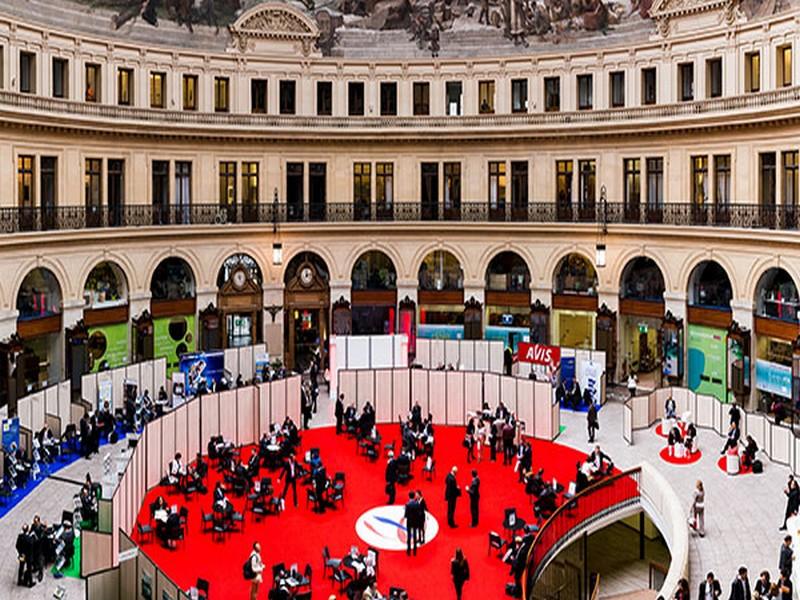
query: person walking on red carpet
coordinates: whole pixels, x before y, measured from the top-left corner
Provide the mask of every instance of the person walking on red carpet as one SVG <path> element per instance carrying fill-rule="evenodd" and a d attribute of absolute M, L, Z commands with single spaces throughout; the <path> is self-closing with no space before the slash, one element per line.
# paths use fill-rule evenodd
<path fill-rule="evenodd" d="M 396 460 L 395 460 L 393 451 L 389 451 L 387 463 L 385 471 L 385 476 L 387 499 L 387 504 L 392 505 L 395 503 L 396 491 L 396 484 L 398 477 L 398 469 Z"/>
<path fill-rule="evenodd" d="M 413 548 L 413 553 L 416 557 L 419 536 L 417 532 L 419 519 L 419 504 L 413 491 L 409 491 L 408 494 L 409 499 L 405 506 L 404 512 L 404 516 L 406 523 L 407 551 L 407 555 L 411 555 Z"/>
<path fill-rule="evenodd" d="M 465 557 L 461 548 L 457 548 L 454 557 L 451 561 L 451 575 L 455 587 L 457 600 L 461 600 L 464 583 L 470 579 L 469 563 Z"/>
<path fill-rule="evenodd" d="M 456 466 L 453 466 L 446 477 L 445 484 L 445 499 L 447 502 L 447 519 L 449 527 L 456 528 L 457 526 L 454 519 L 457 499 L 461 495 L 461 491 L 458 485 L 456 477 L 458 470 Z"/>
<path fill-rule="evenodd" d="M 262 574 L 264 567 L 260 552 L 261 548 L 259 542 L 255 542 L 247 562 L 244 569 L 246 578 L 251 580 L 250 600 L 257 600 L 258 592 L 260 585 L 263 581 Z"/>
<path fill-rule="evenodd" d="M 298 476 L 298 466 L 294 456 L 290 455 L 287 462 L 284 465 L 278 483 L 280 483 L 281 478 L 285 478 L 285 483 L 281 498 L 285 500 L 290 484 L 293 492 L 294 507 L 298 506 L 296 481 Z"/>

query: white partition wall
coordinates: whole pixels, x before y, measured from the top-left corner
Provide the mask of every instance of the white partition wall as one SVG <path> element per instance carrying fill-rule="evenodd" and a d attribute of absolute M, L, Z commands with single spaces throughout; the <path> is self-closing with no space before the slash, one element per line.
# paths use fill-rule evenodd
<path fill-rule="evenodd" d="M 488 343 L 489 361 L 489 371 L 495 373 L 504 373 L 504 346 L 503 342 L 497 341 L 489 341 Z"/>
<path fill-rule="evenodd" d="M 393 336 L 370 336 L 369 368 L 389 368 L 394 366 L 394 341 Z"/>
<path fill-rule="evenodd" d="M 445 346 L 444 351 L 444 360 L 446 365 L 452 365 L 458 369 L 462 363 L 461 354 L 461 348 L 470 345 L 469 341 L 462 342 L 461 340 L 445 340 L 444 343 Z"/>
<path fill-rule="evenodd" d="M 239 348 L 230 348 L 224 350 L 224 367 L 231 375 L 234 381 L 240 372 L 239 359 Z"/>
<path fill-rule="evenodd" d="M 195 425 L 200 423 L 201 402 L 198 400 L 187 404 L 186 408 L 187 420 L 187 456 L 194 457 L 199 452 L 204 451 L 204 446 L 201 440 L 201 429 Z"/>
<path fill-rule="evenodd" d="M 487 403 L 490 409 L 494 411 L 498 405 L 501 397 L 500 384 L 501 377 L 498 375 L 490 373 L 484 373 L 483 380 L 483 401 Z"/>
<path fill-rule="evenodd" d="M 301 402 L 300 397 L 301 377 L 295 376 L 282 380 L 285 384 L 285 393 L 286 413 L 299 427 L 301 423 Z"/>
<path fill-rule="evenodd" d="M 162 430 L 161 464 L 164 473 L 166 473 L 169 462 L 174 456 L 176 452 L 175 433 L 175 411 L 165 413 L 161 420 Z"/>
<path fill-rule="evenodd" d="M 237 390 L 227 390 L 219 393 L 219 431 L 225 440 L 229 440 L 235 443 L 237 439 L 236 432 L 236 400 Z"/>
<path fill-rule="evenodd" d="M 286 389 L 285 385 L 273 385 L 271 391 L 272 417 L 274 423 L 281 424 L 287 415 L 286 402 Z"/>
<path fill-rule="evenodd" d="M 481 412 L 483 396 L 483 375 L 478 372 L 464 372 L 464 379 L 465 409 L 467 415 L 473 414 L 477 414 Z"/>
<path fill-rule="evenodd" d="M 489 342 L 484 340 L 478 340 L 473 342 L 474 354 L 474 369 L 477 371 L 486 372 L 490 372 L 489 347 Z"/>
<path fill-rule="evenodd" d="M 535 430 L 534 426 L 535 382 L 529 379 L 517 379 L 517 415 L 519 420 L 524 423 L 523 434 L 532 435 Z M 544 395 L 549 395 L 549 388 L 543 391 Z"/>
<path fill-rule="evenodd" d="M 151 390 L 151 396 L 156 397 L 158 391 L 161 386 L 167 384 L 167 364 L 165 358 L 159 358 L 152 362 L 152 380 L 153 382 Z"/>
<path fill-rule="evenodd" d="M 501 400 L 508 410 L 515 413 L 517 412 L 517 379 L 512 377 L 500 377 L 501 387 Z"/>
<path fill-rule="evenodd" d="M 466 371 L 471 371 L 476 370 L 475 363 L 475 341 L 468 340 L 460 344 L 460 368 Z"/>
<path fill-rule="evenodd" d="M 430 351 L 430 344 L 431 340 L 418 338 L 416 342 L 416 353 L 414 361 L 415 363 L 424 367 L 431 364 Z"/>
<path fill-rule="evenodd" d="M 458 371 L 446 371 L 446 421 L 448 425 L 461 425 L 468 421 L 465 408 L 465 379 L 466 373 Z"/>
<path fill-rule="evenodd" d="M 428 381 L 428 371 L 420 369 L 411 369 L 411 405 L 419 404 L 421 406 L 423 415 L 427 414 L 429 405 L 428 398 L 429 398 Z"/>
<path fill-rule="evenodd" d="M 262 383 L 258 385 L 258 401 L 259 407 L 258 411 L 259 427 L 259 434 L 269 430 L 269 426 L 273 423 L 271 416 L 271 395 L 270 397 L 271 385 L 268 383 Z"/>
<path fill-rule="evenodd" d="M 434 422 L 441 423 L 446 423 L 446 409 L 447 395 L 446 386 L 446 371 L 427 371 L 428 376 L 428 412 L 433 415 Z M 424 406 L 423 404 L 423 415 L 425 415 Z"/>
<path fill-rule="evenodd" d="M 150 422 L 147 426 L 147 487 L 151 488 L 158 484 L 166 470 L 166 465 L 162 465 L 162 453 L 161 449 L 162 439 L 162 432 L 161 419 Z"/>
<path fill-rule="evenodd" d="M 338 392 L 340 395 L 344 395 L 344 402 L 345 406 L 358 402 L 357 393 L 357 371 L 340 371 Z"/>
<path fill-rule="evenodd" d="M 258 408 L 256 402 L 258 389 L 253 386 L 246 386 L 236 390 L 236 423 L 237 443 L 242 446 L 255 443 L 258 439 Z"/>
<path fill-rule="evenodd" d="M 238 363 L 238 371 L 242 376 L 245 381 L 249 381 L 253 378 L 254 372 L 254 365 L 253 346 L 246 346 L 238 349 L 239 350 Z"/>
<path fill-rule="evenodd" d="M 445 364 L 445 345 L 444 340 L 436 339 L 432 339 L 430 342 L 430 363 L 427 365 L 422 365 L 428 369 L 436 369 Z"/>
<path fill-rule="evenodd" d="M 392 376 L 393 388 L 392 399 L 392 412 L 389 421 L 393 421 L 401 414 L 404 418 L 408 413 L 411 407 L 411 375 L 415 369 L 398 369 L 393 371 Z"/>
<path fill-rule="evenodd" d="M 391 422 L 393 414 L 393 394 L 394 390 L 393 379 L 393 371 L 389 369 L 375 370 L 375 380 L 374 387 L 376 394 L 373 403 L 375 410 L 376 422 L 381 423 Z"/>

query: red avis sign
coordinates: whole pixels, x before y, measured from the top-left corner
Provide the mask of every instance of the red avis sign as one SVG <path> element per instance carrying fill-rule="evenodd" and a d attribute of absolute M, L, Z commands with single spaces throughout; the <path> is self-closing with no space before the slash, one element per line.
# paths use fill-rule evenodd
<path fill-rule="evenodd" d="M 520 342 L 518 346 L 518 354 L 517 352 L 518 361 L 528 363 L 549 366 L 556 369 L 560 363 L 560 347 L 540 344 L 533 344 L 524 342 Z"/>

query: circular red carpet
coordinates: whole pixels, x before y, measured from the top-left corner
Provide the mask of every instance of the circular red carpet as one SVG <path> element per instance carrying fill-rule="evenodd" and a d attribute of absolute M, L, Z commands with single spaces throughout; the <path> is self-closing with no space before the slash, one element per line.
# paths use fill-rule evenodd
<path fill-rule="evenodd" d="M 668 438 L 668 432 L 664 432 L 662 425 L 663 425 L 663 421 L 657 425 L 655 429 L 655 433 L 659 436 L 663 438 Z M 686 427 L 683 422 L 678 422 L 677 425 L 680 431 L 682 436 L 685 436 Z"/>
<path fill-rule="evenodd" d="M 340 587 L 322 573 L 322 547 L 327 544 L 333 557 L 342 558 L 354 544 L 364 553 L 367 545 L 357 535 L 356 522 L 369 510 L 386 504 L 384 473 L 386 460 L 383 455 L 373 463 L 357 452 L 357 442 L 343 435 L 337 436 L 331 427 L 302 432 L 302 449 L 319 448 L 329 476 L 340 470 L 347 474 L 344 504 L 319 515 L 307 507 L 304 487 L 298 484 L 298 507 L 294 508 L 290 491 L 286 498 L 286 510 L 278 516 L 267 516 L 259 522 L 247 511 L 243 532 L 226 534 L 224 542 L 212 541 L 212 534 L 201 530 L 201 512 L 211 512 L 212 494 L 192 496 L 188 501 L 179 495 L 166 496 L 168 503 L 189 508 L 188 525 L 185 540 L 172 550 L 164 548 L 158 541 L 142 543 L 142 550 L 153 560 L 184 590 L 194 585 L 199 576 L 209 581 L 211 598 L 248 598 L 249 583 L 242 578 L 242 567 L 254 542 L 259 540 L 266 569 L 259 598 L 265 598 L 271 585 L 271 568 L 275 563 L 296 564 L 301 572 L 308 563 L 312 566 L 312 597 L 325 600 Z M 415 462 L 411 484 L 397 486 L 397 504 L 405 504 L 409 490 L 421 489 L 427 501 L 429 512 L 439 523 L 439 534 L 418 550 L 418 556 L 407 557 L 404 551 L 380 550 L 378 569 L 378 588 L 386 595 L 390 586 L 405 588 L 414 600 L 433 598 L 437 594 L 454 595 L 449 568 L 455 549 L 461 547 L 470 563 L 471 577 L 464 590 L 464 599 L 503 598 L 505 582 L 511 580 L 508 566 L 502 563 L 495 551 L 488 553 L 488 533 L 493 530 L 506 538 L 503 527 L 504 509 L 514 507 L 523 520 L 534 521 L 532 505 L 511 466 L 503 466 L 501 454 L 496 462 L 490 462 L 486 450 L 483 462 L 468 464 L 462 443 L 464 428 L 437 426 L 436 431 L 436 474 L 431 482 L 421 474 L 422 460 Z M 480 525 L 476 528 L 469 527 L 469 501 L 466 492 L 459 499 L 456 512 L 457 530 L 447 527 L 443 480 L 452 465 L 458 465 L 458 482 L 461 489 L 469 483 L 471 468 L 477 469 L 481 480 Z M 584 458 L 586 454 L 552 443 L 533 440 L 534 468 L 544 467 L 547 480 L 555 478 L 566 488 L 575 475 L 576 462 Z M 384 444 L 394 440 L 399 448 L 399 426 L 394 424 L 379 427 Z M 148 506 L 165 489 L 156 487 L 148 494 L 139 515 L 139 522 L 149 522 Z M 272 476 L 277 495 L 283 491 L 283 485 L 277 483 L 278 473 L 262 470 L 261 476 Z M 212 467 L 207 487 L 212 490 L 220 475 Z M 231 496 L 236 511 L 244 511 L 245 499 Z"/>
<path fill-rule="evenodd" d="M 700 460 L 702 453 L 700 450 L 693 453 L 686 455 L 682 458 L 678 458 L 677 456 L 669 456 L 669 447 L 667 446 L 662 449 L 659 453 L 660 458 L 669 464 L 680 465 L 687 465 L 692 464 Z"/>
<path fill-rule="evenodd" d="M 726 456 L 722 455 L 717 462 L 718 467 L 722 472 L 727 474 L 726 465 Z M 740 460 L 740 469 L 737 475 L 744 475 L 752 473 L 752 467 L 745 466 Z"/>

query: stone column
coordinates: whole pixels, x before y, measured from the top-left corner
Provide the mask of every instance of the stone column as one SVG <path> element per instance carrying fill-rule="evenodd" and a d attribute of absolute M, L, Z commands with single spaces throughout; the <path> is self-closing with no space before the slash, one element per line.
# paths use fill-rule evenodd
<path fill-rule="evenodd" d="M 273 283 L 263 285 L 263 305 L 264 309 L 263 320 L 263 339 L 266 345 L 271 361 L 278 357 L 284 362 L 284 307 L 284 283 Z"/>
<path fill-rule="evenodd" d="M 149 291 L 145 292 L 139 292 L 130 294 L 129 299 L 129 314 L 131 320 L 141 315 L 146 310 L 150 310 L 151 293 Z"/>
<path fill-rule="evenodd" d="M 675 292 L 665 291 L 664 295 L 665 309 L 665 314 L 670 311 L 676 318 L 684 320 L 684 327 L 686 326 L 687 310 L 687 297 L 685 292 Z"/>
<path fill-rule="evenodd" d="M 0 340 L 6 340 L 16 333 L 17 325 L 18 312 L 15 308 L 14 310 L 0 311 Z"/>
<path fill-rule="evenodd" d="M 754 309 L 752 300 L 746 299 L 736 299 L 731 301 L 732 317 L 735 322 L 737 322 L 742 329 L 746 329 L 750 331 L 750 370 L 749 374 L 750 384 L 750 395 L 746 398 L 744 409 L 753 410 L 757 407 L 757 395 L 755 385 L 755 362 L 757 350 L 756 341 L 756 337 L 754 329 Z"/>
<path fill-rule="evenodd" d="M 351 288 L 352 284 L 350 279 L 345 279 L 341 280 L 330 280 L 330 301 L 331 305 L 343 298 L 349 302 L 351 302 Z"/>
<path fill-rule="evenodd" d="M 464 285 L 464 301 L 466 302 L 473 298 L 479 302 L 485 307 L 485 288 L 486 282 L 482 279 L 473 279 L 471 280 L 465 280 Z"/>
<path fill-rule="evenodd" d="M 551 308 L 552 296 L 552 290 L 550 286 L 545 287 L 538 285 L 531 281 L 530 287 L 531 291 L 531 304 L 535 304 L 538 299 L 543 305 Z"/>
<path fill-rule="evenodd" d="M 398 310 L 399 308 L 399 303 L 407 297 L 413 301 L 418 305 L 418 283 L 417 279 L 399 279 L 397 282 L 397 296 Z"/>
<path fill-rule="evenodd" d="M 83 299 L 64 300 L 62 307 L 62 330 L 72 327 L 83 317 L 83 312 L 85 304 Z"/>

